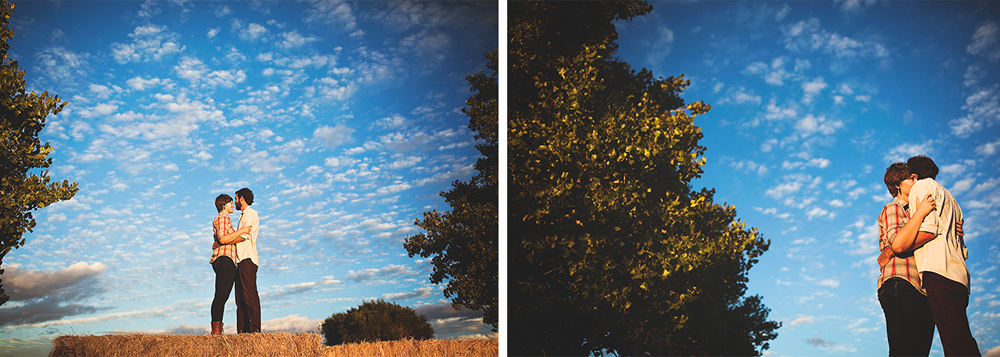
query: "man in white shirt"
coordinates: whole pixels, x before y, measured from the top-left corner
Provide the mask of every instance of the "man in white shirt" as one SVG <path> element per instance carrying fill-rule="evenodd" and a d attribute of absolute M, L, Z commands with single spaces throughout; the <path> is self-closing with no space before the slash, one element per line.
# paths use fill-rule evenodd
<path fill-rule="evenodd" d="M 236 294 L 237 310 L 237 325 L 238 333 L 251 333 L 260 332 L 261 322 L 261 314 L 259 297 L 256 282 L 256 276 L 259 264 L 257 249 L 257 242 L 259 226 L 259 218 L 256 210 L 251 207 L 254 199 L 253 192 L 246 187 L 236 191 L 236 207 L 242 211 L 239 220 L 238 229 L 248 225 L 252 227 L 250 233 L 242 235 L 245 240 L 236 244 L 237 255 L 240 259 L 237 265 Z"/>
<path fill-rule="evenodd" d="M 956 222 L 964 219 L 959 205 L 949 191 L 935 181 L 939 169 L 929 157 L 921 155 L 908 158 L 907 165 L 913 175 L 910 179 L 916 181 L 908 194 L 910 214 L 920 202 L 930 193 L 939 207 L 926 216 L 921 224 L 915 245 L 927 242 L 914 252 L 916 263 L 938 332 L 946 356 L 981 356 L 977 342 L 971 332 L 966 311 L 968 306 L 970 291 L 970 276 L 965 261 L 968 257 L 968 252 L 963 239 L 956 234 Z"/>

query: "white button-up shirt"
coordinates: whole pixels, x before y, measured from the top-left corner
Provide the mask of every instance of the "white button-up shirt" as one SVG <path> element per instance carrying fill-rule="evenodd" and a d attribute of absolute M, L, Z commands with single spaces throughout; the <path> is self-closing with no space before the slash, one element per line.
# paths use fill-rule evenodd
<path fill-rule="evenodd" d="M 927 272 L 933 272 L 954 281 L 961 283 L 970 289 L 970 276 L 965 261 L 969 255 L 963 239 L 958 238 L 956 231 L 956 222 L 964 218 L 960 207 L 950 192 L 933 179 L 927 178 L 918 181 L 913 185 L 908 196 L 910 215 L 916 209 L 917 203 L 923 200 L 929 193 L 934 198 L 937 208 L 925 217 L 920 227 L 920 231 L 935 234 L 935 238 L 925 244 L 914 252 L 918 271 L 922 273 Z"/>
<path fill-rule="evenodd" d="M 245 240 L 236 244 L 237 255 L 241 261 L 245 259 L 250 259 L 255 265 L 260 266 L 257 251 L 257 242 L 259 227 L 259 220 L 258 213 L 250 206 L 246 206 L 241 214 L 238 223 L 238 229 L 248 225 L 252 226 L 250 233 L 241 235 Z"/>

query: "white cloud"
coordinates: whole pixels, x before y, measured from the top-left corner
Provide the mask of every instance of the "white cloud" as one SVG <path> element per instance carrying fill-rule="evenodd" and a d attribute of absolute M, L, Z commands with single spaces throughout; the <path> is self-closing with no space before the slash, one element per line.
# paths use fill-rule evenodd
<path fill-rule="evenodd" d="M 873 40 L 857 40 L 823 29 L 818 18 L 813 18 L 788 25 L 782 26 L 781 30 L 784 36 L 785 48 L 798 52 L 820 51 L 827 54 L 831 54 L 838 58 L 845 59 L 880 58 L 889 57 L 889 51 L 885 46 Z"/>
<path fill-rule="evenodd" d="M 245 27 L 240 26 L 237 29 L 237 33 L 240 38 L 245 41 L 252 42 L 263 41 L 267 41 L 266 37 L 270 32 L 267 28 L 259 24 L 251 23 Z M 238 24 L 240 23 L 234 20 L 234 24 Z"/>
<path fill-rule="evenodd" d="M 963 117 L 952 120 L 949 123 L 953 134 L 960 137 L 966 137 L 973 133 L 994 125 L 1000 123 L 1000 84 L 996 84 L 992 87 L 988 88 L 981 88 L 966 98 L 966 104 L 961 107 L 967 114 Z"/>
<path fill-rule="evenodd" d="M 806 324 L 811 324 L 815 322 L 815 318 L 812 316 L 804 315 L 800 314 L 796 314 L 795 319 L 790 322 L 789 323 L 790 326 L 794 326 Z"/>
<path fill-rule="evenodd" d="M 286 316 L 263 321 L 261 323 L 261 331 L 266 332 L 302 333 L 319 333 L 319 327 L 324 321 L 324 319 L 310 319 L 306 317 L 299 316 L 298 314 L 295 314 Z"/>
<path fill-rule="evenodd" d="M 773 150 L 774 146 L 778 144 L 778 140 L 773 138 L 765 141 L 761 144 L 760 149 L 763 152 L 769 152 Z"/>
<path fill-rule="evenodd" d="M 186 48 L 175 42 L 178 36 L 176 33 L 168 32 L 166 26 L 162 27 L 150 24 L 145 26 L 138 26 L 129 36 L 133 40 L 131 43 L 123 44 L 116 43 L 112 44 L 112 53 L 117 63 L 123 64 L 134 62 L 143 62 L 158 61 L 169 55 L 183 51 Z"/>
<path fill-rule="evenodd" d="M 826 279 L 821 281 L 816 285 L 825 286 L 831 287 L 836 289 L 839 285 L 839 281 L 835 279 Z"/>
<path fill-rule="evenodd" d="M 313 134 L 314 139 L 318 140 L 321 144 L 330 149 L 335 149 L 336 147 L 354 142 L 354 140 L 350 135 L 355 132 L 355 129 L 350 128 L 339 123 L 336 127 L 331 127 L 324 125 L 317 128 Z"/>
<path fill-rule="evenodd" d="M 958 195 L 972 188 L 976 180 L 975 176 L 958 181 L 951 185 L 948 189 L 953 195 Z"/>
<path fill-rule="evenodd" d="M 790 73 L 785 70 L 785 57 L 777 57 L 771 61 L 770 65 L 763 62 L 755 62 L 750 65 L 742 72 L 746 74 L 761 75 L 767 84 L 778 86 L 784 85 L 785 81 L 797 76 L 795 73 Z M 795 71 L 796 73 L 802 68 L 797 60 Z"/>
<path fill-rule="evenodd" d="M 777 105 L 774 99 L 771 100 L 766 108 L 765 118 L 769 120 L 782 120 L 796 117 L 798 113 L 795 105 L 791 105 L 788 107 L 782 107 Z"/>
<path fill-rule="evenodd" d="M 134 78 L 127 80 L 126 83 L 128 86 L 136 90 L 142 91 L 150 88 L 154 86 L 159 86 L 161 85 L 167 87 L 168 89 L 172 89 L 174 83 L 169 79 L 151 78 L 147 80 L 140 77 L 134 77 Z"/>
<path fill-rule="evenodd" d="M 964 76 L 965 80 L 964 79 L 963 85 L 967 87 L 972 87 L 979 83 L 981 80 L 985 79 L 987 75 L 987 71 L 979 65 L 974 63 L 969 65 Z"/>
<path fill-rule="evenodd" d="M 773 198 L 777 200 L 789 195 L 797 193 L 802 187 L 802 183 L 797 181 L 791 182 L 786 182 L 770 188 L 765 192 L 765 196 Z"/>
<path fill-rule="evenodd" d="M 804 93 L 802 102 L 807 104 L 811 103 L 816 96 L 824 89 L 828 86 L 824 81 L 822 77 L 819 77 L 810 82 L 805 82 L 801 85 Z"/>
<path fill-rule="evenodd" d="M 720 102 L 720 104 L 730 103 L 739 104 L 743 104 L 748 103 L 756 105 L 759 105 L 761 101 L 761 96 L 746 92 L 746 89 L 742 87 L 738 89 L 731 89 L 728 96 L 723 98 Z"/>
<path fill-rule="evenodd" d="M 233 14 L 233 12 L 228 6 L 224 5 L 222 5 L 217 8 L 214 12 L 215 17 L 223 18 L 231 14 Z"/>
<path fill-rule="evenodd" d="M 399 301 L 413 299 L 418 298 L 422 298 L 431 296 L 436 293 L 432 287 L 424 287 L 422 288 L 416 288 L 413 292 L 395 293 L 387 293 L 382 295 L 383 299 L 391 301 Z"/>
<path fill-rule="evenodd" d="M 985 156 L 990 156 L 995 154 L 1000 146 L 1000 138 L 998 140 L 990 143 L 986 143 L 976 147 L 975 152 L 980 155 Z"/>
<path fill-rule="evenodd" d="M 397 113 L 385 118 L 379 119 L 376 123 L 380 126 L 386 128 L 397 128 L 401 127 L 407 123 L 407 119 L 401 115 Z"/>
<path fill-rule="evenodd" d="M 904 162 L 910 157 L 918 155 L 929 155 L 935 152 L 932 145 L 934 141 L 930 140 L 922 144 L 900 144 L 889 151 L 884 157 L 884 162 L 888 164 L 899 162 Z"/>
<path fill-rule="evenodd" d="M 647 48 L 647 57 L 646 59 L 648 63 L 658 63 L 662 61 L 670 54 L 672 45 L 674 41 L 674 32 L 668 27 L 662 25 L 657 28 L 657 36 L 655 36 L 656 40 Z"/>
<path fill-rule="evenodd" d="M 989 22 L 979 26 L 973 35 L 972 41 L 967 47 L 968 53 L 976 55 L 982 55 L 994 63 L 1000 61 L 1000 26 L 995 22 Z"/>
<path fill-rule="evenodd" d="M 850 14 L 855 14 L 875 4 L 877 0 L 835 0 L 834 3 L 838 4 L 841 11 Z"/>
<path fill-rule="evenodd" d="M 805 213 L 807 217 L 809 221 L 814 218 L 821 217 L 832 217 L 832 213 L 822 208 L 818 207 L 814 207 Z"/>
<path fill-rule="evenodd" d="M 188 80 L 194 85 L 203 85 L 210 88 L 217 87 L 222 87 L 231 88 L 237 84 L 245 81 L 247 77 L 243 70 L 237 70 L 227 71 L 221 70 L 211 71 L 200 59 L 189 57 L 185 57 L 178 65 L 174 67 L 174 72 L 180 77 Z"/>
<path fill-rule="evenodd" d="M 834 134 L 836 130 L 843 128 L 843 122 L 838 120 L 828 120 L 824 117 L 816 117 L 809 113 L 795 124 L 795 128 L 801 137 L 806 137 L 817 133 L 825 135 L 829 135 Z"/>
<path fill-rule="evenodd" d="M 341 31 L 349 32 L 354 31 L 357 27 L 357 20 L 351 7 L 350 3 L 344 0 L 309 0 L 310 8 L 305 19 L 306 23 L 319 22 L 339 26 Z"/>
<path fill-rule="evenodd" d="M 35 72 L 56 83 L 68 84 L 70 85 L 75 84 L 77 79 L 81 79 L 86 78 L 90 68 L 88 60 L 91 56 L 87 53 L 78 53 L 63 47 L 50 47 L 42 50 L 35 55 Z"/>

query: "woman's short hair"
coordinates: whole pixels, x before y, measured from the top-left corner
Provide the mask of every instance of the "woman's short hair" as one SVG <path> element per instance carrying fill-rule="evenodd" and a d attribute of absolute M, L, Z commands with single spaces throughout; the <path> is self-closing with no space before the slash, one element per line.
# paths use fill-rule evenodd
<path fill-rule="evenodd" d="M 225 194 L 220 194 L 215 200 L 215 205 L 217 209 L 218 212 L 220 212 L 224 209 L 225 205 L 233 201 L 233 200 L 229 195 Z"/>
<path fill-rule="evenodd" d="M 910 177 L 911 175 L 909 168 L 906 163 L 898 162 L 892 164 L 885 170 L 884 181 L 889 192 L 894 197 L 898 196 L 899 192 L 899 186 L 902 181 Z"/>

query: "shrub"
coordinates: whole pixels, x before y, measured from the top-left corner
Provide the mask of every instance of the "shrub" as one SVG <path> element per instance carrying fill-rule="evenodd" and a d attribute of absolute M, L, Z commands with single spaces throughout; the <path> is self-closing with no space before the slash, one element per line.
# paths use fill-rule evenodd
<path fill-rule="evenodd" d="M 434 334 L 433 328 L 427 321 L 426 317 L 418 314 L 411 308 L 379 300 L 365 302 L 357 308 L 353 308 L 346 312 L 333 314 L 330 318 L 326 319 L 321 326 L 321 331 L 325 338 L 325 343 L 331 346 L 348 343 L 387 341 L 399 340 L 409 338 L 417 340 L 424 340 L 432 338 Z"/>

